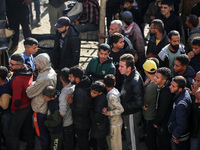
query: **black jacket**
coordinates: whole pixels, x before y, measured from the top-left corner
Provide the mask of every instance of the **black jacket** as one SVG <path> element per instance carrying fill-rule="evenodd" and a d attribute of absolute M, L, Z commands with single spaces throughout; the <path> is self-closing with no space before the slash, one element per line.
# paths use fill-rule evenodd
<path fill-rule="evenodd" d="M 91 122 L 89 114 L 90 108 L 91 99 L 90 92 L 90 87 L 92 82 L 91 79 L 85 76 L 84 76 L 81 82 L 78 83 L 75 87 L 74 95 L 73 98 L 73 102 L 70 106 L 72 110 L 72 114 L 74 126 L 77 128 L 82 129 L 89 129 L 91 125 Z"/>
<path fill-rule="evenodd" d="M 173 100 L 174 94 L 171 93 L 169 88 L 170 84 L 170 83 L 168 80 L 165 85 L 162 88 L 158 89 L 158 93 L 156 105 L 157 113 L 156 117 L 154 121 L 154 124 L 158 126 L 158 127 L 167 128 L 168 120 L 170 116 L 172 110 L 173 104 Z"/>
<path fill-rule="evenodd" d="M 71 67 L 79 64 L 80 54 L 80 44 L 79 31 L 74 26 L 70 26 L 68 32 L 65 37 L 64 39 L 64 43 L 63 48 L 61 51 L 60 46 L 60 41 L 61 33 L 60 33 L 57 31 L 55 39 L 54 53 L 52 62 L 54 66 L 54 69 L 57 70 L 59 69 L 60 70 L 65 67 L 71 68 L 69 67 Z M 62 52 L 62 55 L 61 53 Z"/>
<path fill-rule="evenodd" d="M 124 113 L 122 114 L 127 115 L 136 113 L 140 110 L 141 110 L 142 105 L 143 91 L 144 93 L 143 85 L 143 81 L 140 75 L 136 69 L 134 69 L 129 76 L 125 76 L 122 87 L 121 92 L 121 103 L 124 109 Z"/>
<path fill-rule="evenodd" d="M 199 70 L 200 72 L 200 54 L 196 55 L 195 56 L 191 58 L 189 65 L 192 66 L 195 71 L 195 75 Z"/>
<path fill-rule="evenodd" d="M 95 138 L 105 138 L 109 133 L 109 122 L 108 117 L 102 114 L 102 111 L 104 107 L 107 108 L 108 103 L 107 101 L 106 96 L 103 92 L 102 94 L 92 99 L 90 113 L 90 117 L 92 121 L 91 136 Z"/>

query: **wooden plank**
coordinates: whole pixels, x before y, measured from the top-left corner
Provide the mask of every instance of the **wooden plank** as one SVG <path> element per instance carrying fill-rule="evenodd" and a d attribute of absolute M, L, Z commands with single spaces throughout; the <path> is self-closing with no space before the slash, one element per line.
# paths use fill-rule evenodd
<path fill-rule="evenodd" d="M 105 22 L 106 8 L 106 0 L 100 0 L 100 16 L 99 25 L 99 29 L 100 33 L 106 34 L 105 33 Z M 99 45 L 103 43 L 104 43 L 104 39 L 99 39 Z"/>

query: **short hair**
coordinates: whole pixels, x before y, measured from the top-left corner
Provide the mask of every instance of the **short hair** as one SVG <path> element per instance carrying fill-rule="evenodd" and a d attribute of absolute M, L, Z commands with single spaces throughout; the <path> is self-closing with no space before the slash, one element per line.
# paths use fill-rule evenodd
<path fill-rule="evenodd" d="M 186 86 L 186 79 L 182 76 L 174 76 L 176 77 L 172 78 L 172 81 L 176 82 L 178 84 L 178 88 L 180 88 L 184 89 Z"/>
<path fill-rule="evenodd" d="M 160 73 L 164 79 L 169 80 L 171 77 L 171 70 L 169 68 L 165 67 L 162 67 L 157 69 L 157 73 Z"/>
<path fill-rule="evenodd" d="M 164 4 L 170 6 L 168 7 L 172 7 L 173 4 L 171 0 L 162 0 L 161 4 Z"/>
<path fill-rule="evenodd" d="M 133 0 L 124 0 L 124 2 L 128 2 L 132 4 L 133 2 Z"/>
<path fill-rule="evenodd" d="M 104 76 L 104 82 L 107 87 L 114 87 L 115 83 L 115 76 L 112 74 L 106 74 L 108 75 Z"/>
<path fill-rule="evenodd" d="M 154 21 L 153 19 L 151 23 L 155 24 L 154 25 L 155 28 L 156 26 L 156 30 L 157 28 L 159 32 L 163 33 L 164 31 L 164 24 L 162 20 L 158 19 L 154 19 Z"/>
<path fill-rule="evenodd" d="M 70 83 L 69 77 L 69 73 L 70 69 L 66 67 L 64 67 L 60 72 L 60 76 L 65 83 Z"/>
<path fill-rule="evenodd" d="M 180 62 L 182 66 L 187 66 L 189 63 L 189 58 L 186 54 L 182 54 L 178 56 L 174 59 Z"/>
<path fill-rule="evenodd" d="M 5 80 L 8 74 L 8 69 L 4 66 L 0 66 L 0 78 L 3 80 Z"/>
<path fill-rule="evenodd" d="M 31 46 L 35 44 L 36 45 L 38 45 L 38 42 L 35 38 L 29 37 L 27 38 L 26 38 L 24 42 L 24 46 L 28 45 Z"/>
<path fill-rule="evenodd" d="M 76 65 L 76 66 L 71 67 L 69 71 L 69 74 L 73 74 L 73 76 L 80 79 L 81 81 L 83 77 L 83 70 L 81 66 Z"/>
<path fill-rule="evenodd" d="M 151 57 L 146 60 L 151 60 L 155 62 L 158 69 L 159 67 L 159 60 L 158 59 L 154 57 Z"/>
<path fill-rule="evenodd" d="M 119 40 L 120 39 L 125 37 L 121 34 L 119 33 L 114 33 L 110 38 L 109 42 L 109 46 L 110 44 L 112 48 L 113 47 L 113 43 L 117 43 Z"/>
<path fill-rule="evenodd" d="M 24 59 L 22 55 L 23 54 L 14 54 L 11 56 L 11 60 L 17 61 L 18 62 L 23 65 L 24 63 Z"/>
<path fill-rule="evenodd" d="M 122 24 L 121 20 L 114 20 L 110 23 L 113 24 L 117 24 L 117 26 L 118 30 L 122 30 Z"/>
<path fill-rule="evenodd" d="M 192 24 L 193 27 L 197 27 L 197 26 L 199 22 L 199 21 L 197 16 L 193 14 L 190 14 L 188 17 L 188 21 L 191 25 Z"/>
<path fill-rule="evenodd" d="M 200 46 L 200 37 L 194 37 L 191 43 L 193 44 L 191 45 L 196 45 Z"/>
<path fill-rule="evenodd" d="M 104 83 L 100 81 L 96 81 L 94 82 L 93 82 L 90 88 L 91 89 L 98 92 L 103 92 L 105 87 Z"/>
<path fill-rule="evenodd" d="M 174 36 L 179 36 L 180 38 L 180 35 L 178 31 L 174 30 L 173 30 L 168 33 L 168 37 L 171 41 L 171 37 Z"/>
<path fill-rule="evenodd" d="M 131 54 L 124 54 L 120 57 L 120 61 L 122 61 L 126 62 L 126 67 L 128 67 L 126 68 L 131 67 L 131 70 L 133 70 L 135 65 L 134 56 Z"/>
<path fill-rule="evenodd" d="M 110 46 L 108 44 L 104 43 L 102 43 L 99 47 L 99 52 L 101 50 L 110 52 L 111 50 Z"/>
<path fill-rule="evenodd" d="M 51 86 L 48 86 L 44 88 L 42 94 L 43 92 L 43 95 L 47 96 L 49 98 L 55 98 L 56 96 L 56 91 L 55 87 Z"/>

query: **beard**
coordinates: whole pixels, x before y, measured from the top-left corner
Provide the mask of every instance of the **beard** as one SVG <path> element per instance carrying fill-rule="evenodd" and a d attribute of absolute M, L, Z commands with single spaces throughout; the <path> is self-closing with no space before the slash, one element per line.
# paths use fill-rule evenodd
<path fill-rule="evenodd" d="M 179 45 L 172 45 L 170 42 L 171 47 L 176 51 L 178 51 L 179 47 Z"/>
<path fill-rule="evenodd" d="M 75 81 L 71 81 L 71 84 L 76 85 L 76 81 L 74 80 Z"/>

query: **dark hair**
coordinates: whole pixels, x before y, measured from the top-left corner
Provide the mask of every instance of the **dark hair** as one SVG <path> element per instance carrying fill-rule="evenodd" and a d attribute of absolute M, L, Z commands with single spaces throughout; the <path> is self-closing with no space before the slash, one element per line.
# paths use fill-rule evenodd
<path fill-rule="evenodd" d="M 171 37 L 174 36 L 180 36 L 179 32 L 175 30 L 173 30 L 168 33 L 168 37 L 171 41 Z"/>
<path fill-rule="evenodd" d="M 109 44 L 112 48 L 113 46 L 114 48 L 113 43 L 117 43 L 119 40 L 120 39 L 125 37 L 121 34 L 119 33 L 115 33 L 110 37 Z"/>
<path fill-rule="evenodd" d="M 124 20 L 125 24 L 129 26 L 133 21 L 125 21 Z M 133 19 L 134 21 L 134 18 Z"/>
<path fill-rule="evenodd" d="M 151 60 L 155 62 L 158 69 L 159 67 L 159 60 L 158 59 L 154 57 L 151 57 L 146 60 Z"/>
<path fill-rule="evenodd" d="M 104 78 L 104 82 L 107 87 L 114 87 L 115 81 L 115 76 L 112 74 L 107 74 Z"/>
<path fill-rule="evenodd" d="M 171 8 L 173 4 L 171 0 L 162 0 L 161 4 L 164 4 L 170 6 Z"/>
<path fill-rule="evenodd" d="M 153 23 L 155 28 L 158 29 L 159 32 L 163 33 L 164 31 L 164 24 L 162 20 L 158 19 L 154 19 L 154 21 L 153 19 L 151 23 Z"/>
<path fill-rule="evenodd" d="M 0 66 L 0 78 L 3 80 L 5 80 L 7 76 L 8 72 L 8 69 L 4 66 Z"/>
<path fill-rule="evenodd" d="M 184 89 L 186 86 L 186 79 L 182 76 L 176 76 L 171 80 L 177 83 L 178 84 L 178 88 L 180 88 Z"/>
<path fill-rule="evenodd" d="M 55 87 L 52 86 L 48 86 L 44 88 L 43 91 L 43 95 L 47 96 L 49 98 L 55 98 L 56 96 L 56 91 Z"/>
<path fill-rule="evenodd" d="M 189 63 L 189 58 L 186 54 L 182 54 L 178 56 L 174 59 L 180 62 L 182 66 L 187 66 Z"/>
<path fill-rule="evenodd" d="M 197 27 L 197 26 L 199 22 L 198 17 L 196 15 L 190 14 L 188 17 L 188 21 L 191 25 L 192 24 L 193 27 Z"/>
<path fill-rule="evenodd" d="M 96 82 L 92 83 L 91 88 L 90 86 L 91 89 L 96 91 L 99 92 L 103 92 L 105 87 L 104 83 L 100 81 L 94 81 Z"/>
<path fill-rule="evenodd" d="M 193 44 L 191 45 L 196 45 L 200 46 L 200 37 L 194 37 L 191 43 Z"/>
<path fill-rule="evenodd" d="M 60 76 L 65 83 L 70 83 L 69 76 L 69 71 L 70 69 L 66 67 L 64 68 L 60 71 Z"/>
<path fill-rule="evenodd" d="M 83 71 L 82 67 L 77 65 L 78 66 L 74 66 L 70 68 L 69 73 L 69 74 L 73 74 L 73 76 L 80 79 L 81 81 L 83 77 Z"/>
<path fill-rule="evenodd" d="M 11 56 L 11 60 L 17 61 L 18 62 L 22 64 L 23 66 L 24 62 L 24 59 L 22 55 L 20 54 L 14 54 Z"/>
<path fill-rule="evenodd" d="M 162 67 L 157 69 L 157 73 L 160 73 L 164 79 L 165 78 L 167 80 L 169 80 L 171 77 L 171 70 L 169 68 L 165 67 Z"/>
<path fill-rule="evenodd" d="M 31 46 L 35 44 L 36 45 L 38 45 L 38 42 L 35 38 L 29 37 L 25 39 L 24 44 L 24 45 L 28 45 Z"/>
<path fill-rule="evenodd" d="M 134 58 L 135 57 L 131 54 L 124 54 L 120 57 L 120 61 L 122 61 L 126 62 L 126 67 L 128 67 L 126 68 L 131 67 L 131 70 L 133 70 L 135 65 Z"/>
<path fill-rule="evenodd" d="M 124 2 L 128 2 L 132 4 L 133 2 L 133 0 L 124 0 Z"/>
<path fill-rule="evenodd" d="M 104 43 L 100 45 L 99 48 L 99 52 L 101 50 L 110 52 L 111 50 L 110 46 L 108 44 Z"/>

